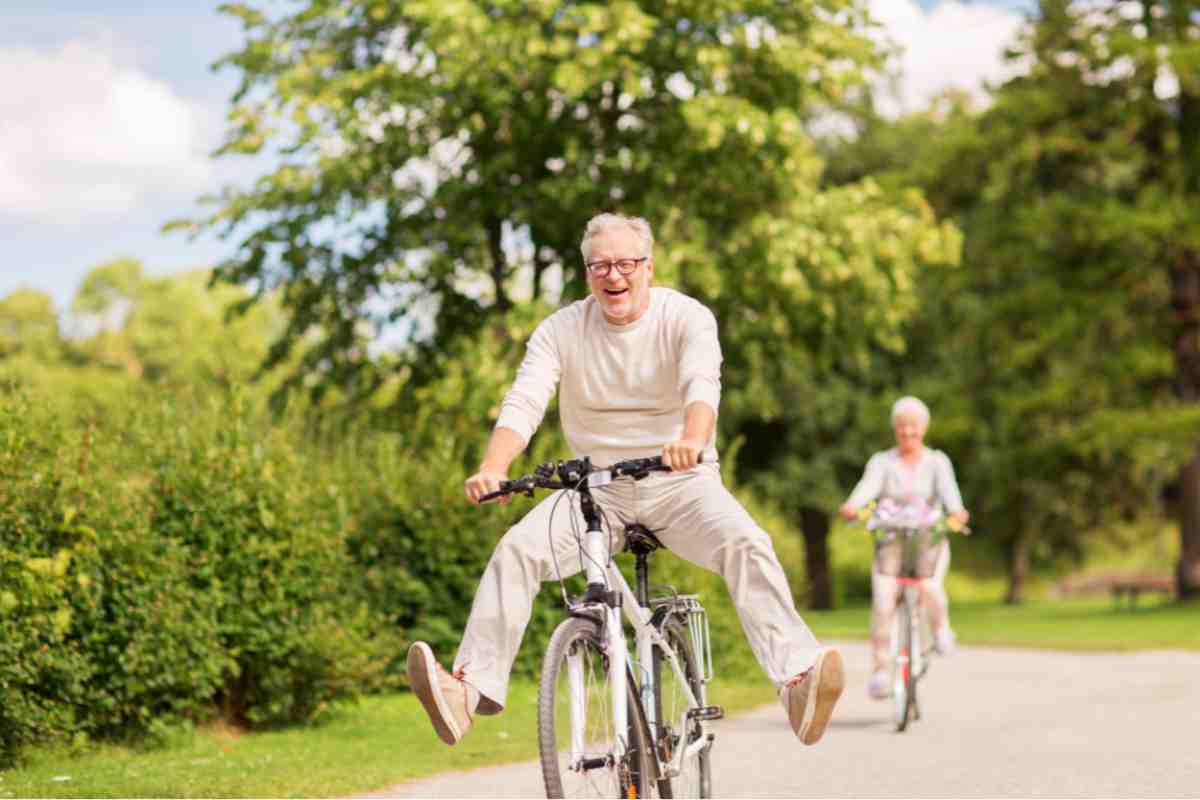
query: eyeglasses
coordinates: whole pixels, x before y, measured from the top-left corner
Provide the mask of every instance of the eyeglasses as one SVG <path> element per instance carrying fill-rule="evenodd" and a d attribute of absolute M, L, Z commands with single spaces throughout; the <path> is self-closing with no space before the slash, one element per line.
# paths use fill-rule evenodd
<path fill-rule="evenodd" d="M 588 272 L 594 278 L 606 278 L 610 273 L 614 266 L 620 275 L 627 276 L 633 273 L 642 262 L 646 261 L 649 257 L 630 258 L 606 261 L 602 260 L 587 262 L 585 265 Z"/>

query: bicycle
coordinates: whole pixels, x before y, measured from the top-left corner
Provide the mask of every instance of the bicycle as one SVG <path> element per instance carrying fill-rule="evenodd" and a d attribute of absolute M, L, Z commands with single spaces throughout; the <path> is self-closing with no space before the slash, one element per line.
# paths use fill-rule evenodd
<path fill-rule="evenodd" d="M 896 578 L 900 591 L 892 624 L 891 649 L 893 717 L 897 732 L 904 732 L 910 722 L 921 719 L 917 698 L 917 683 L 927 674 L 935 645 L 924 596 L 924 581 L 933 576 L 941 550 L 939 546 L 949 531 L 954 530 L 940 513 L 928 508 L 913 509 L 887 505 L 886 502 L 873 510 L 866 527 L 876 533 L 876 569 L 883 575 Z M 960 532 L 967 533 L 969 529 L 962 527 Z"/>
<path fill-rule="evenodd" d="M 625 550 L 635 555 L 635 592 L 617 567 L 603 525 L 603 514 L 590 491 L 620 478 L 639 480 L 654 471 L 671 471 L 659 457 L 621 461 L 606 468 L 595 468 L 587 458 L 541 464 L 533 473 L 501 484 L 500 490 L 481 497 L 480 502 L 518 493 L 532 496 L 535 489 L 575 491 L 586 527 L 581 545 L 587 580 L 586 590 L 577 598 L 564 597 L 568 617 L 555 628 L 548 645 L 539 679 L 538 720 L 539 753 L 547 797 L 648 797 L 653 790 L 661 797 L 712 797 L 711 750 L 715 737 L 708 724 L 724 715 L 721 707 L 707 704 L 706 685 L 714 678 L 707 615 L 697 595 L 680 594 L 672 587 L 651 599 L 648 559 L 662 545 L 651 530 L 634 523 L 624 528 Z M 635 648 L 631 655 L 621 618 L 621 611 L 634 631 Z"/>

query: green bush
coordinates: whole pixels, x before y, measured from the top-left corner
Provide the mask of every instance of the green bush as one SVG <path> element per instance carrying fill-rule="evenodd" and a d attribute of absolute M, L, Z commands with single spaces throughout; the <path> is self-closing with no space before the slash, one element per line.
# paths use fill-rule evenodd
<path fill-rule="evenodd" d="M 63 460 L 64 434 L 61 428 L 23 399 L 8 403 L 0 415 L 0 767 L 10 764 L 23 744 L 62 737 L 86 725 L 85 687 L 91 676 L 89 660 L 71 637 L 74 620 L 71 596 L 79 588 L 74 567 L 76 548 L 87 543 L 70 510 L 70 467 Z"/>
<path fill-rule="evenodd" d="M 194 596 L 206 599 L 205 612 L 220 648 L 229 658 L 216 699 L 228 719 L 273 723 L 313 719 L 332 701 L 371 687 L 380 666 L 364 596 L 328 498 L 337 489 L 319 479 L 316 453 L 304 452 L 294 425 L 269 425 L 242 403 L 233 401 L 193 420 L 164 415 L 162 431 L 145 445 L 154 479 L 148 491 L 153 532 L 186 553 L 184 578 Z"/>
<path fill-rule="evenodd" d="M 273 723 L 314 719 L 333 701 L 383 686 L 382 665 L 398 648 L 396 631 L 369 610 L 365 583 L 346 546 L 342 476 L 328 472 L 321 453 L 305 445 L 299 423 L 270 423 L 260 409 L 237 399 L 199 406 L 185 401 L 147 408 L 144 396 L 130 394 L 123 417 L 72 430 L 61 423 L 48 402 L 0 398 L 0 761 L 10 763 L 25 744 L 54 739 L 147 734 L 184 718 L 200 719 L 216 713 L 244 722 Z"/>

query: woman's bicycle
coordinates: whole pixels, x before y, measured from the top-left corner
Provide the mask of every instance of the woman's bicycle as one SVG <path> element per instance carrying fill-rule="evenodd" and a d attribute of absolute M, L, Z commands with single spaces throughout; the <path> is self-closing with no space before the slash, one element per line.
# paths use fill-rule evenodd
<path fill-rule="evenodd" d="M 606 468 L 595 468 L 587 458 L 541 464 L 532 474 L 502 483 L 500 490 L 480 498 L 480 502 L 519 493 L 531 496 L 536 488 L 576 492 L 586 528 L 580 541 L 588 587 L 580 597 L 566 598 L 567 618 L 554 629 L 545 655 L 539 684 L 538 727 L 540 759 L 548 797 L 712 797 L 711 752 L 714 738 L 708 723 L 723 716 L 722 708 L 707 704 L 706 687 L 713 675 L 707 616 L 698 596 L 680 594 L 671 587 L 651 599 L 647 565 L 651 554 L 662 546 L 651 530 L 635 523 L 624 528 L 625 549 L 635 555 L 635 590 L 631 588 L 615 563 L 602 514 L 590 491 L 620 478 L 639 480 L 653 471 L 671 471 L 658 457 L 623 461 Z M 633 630 L 634 646 L 630 653 L 621 612 Z"/>
<path fill-rule="evenodd" d="M 886 501 L 870 509 L 866 526 L 876 534 L 876 568 L 880 574 L 896 578 L 900 591 L 892 626 L 891 649 L 893 716 L 898 733 L 905 731 L 910 721 L 921 719 L 917 696 L 917 684 L 927 673 L 935 646 L 924 591 L 924 582 L 933 576 L 942 550 L 940 545 L 952 529 L 948 519 L 935 509 L 922 506 L 902 506 Z"/>

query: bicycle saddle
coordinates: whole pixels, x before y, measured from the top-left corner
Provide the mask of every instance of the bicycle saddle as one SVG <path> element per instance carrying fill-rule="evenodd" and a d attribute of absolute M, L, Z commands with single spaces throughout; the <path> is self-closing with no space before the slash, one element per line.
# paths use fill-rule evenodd
<path fill-rule="evenodd" d="M 626 526 L 624 530 L 626 549 L 636 555 L 646 555 L 664 547 L 654 534 L 656 532 L 638 523 L 631 523 Z"/>

